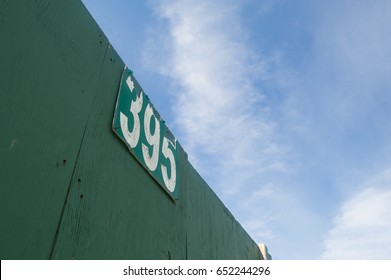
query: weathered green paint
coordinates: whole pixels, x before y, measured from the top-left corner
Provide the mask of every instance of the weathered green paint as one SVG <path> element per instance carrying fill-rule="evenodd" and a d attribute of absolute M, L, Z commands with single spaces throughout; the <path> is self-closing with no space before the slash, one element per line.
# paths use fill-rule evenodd
<path fill-rule="evenodd" d="M 79 1 L 29 1 L 1 0 L 0 5 L 0 167 L 0 228 L 0 258 L 32 258 L 45 259 L 49 257 L 53 241 L 77 156 L 91 105 L 96 93 L 99 74 L 108 42 L 100 30 Z"/>
<path fill-rule="evenodd" d="M 188 168 L 187 182 L 188 186 L 187 195 L 187 214 L 188 250 L 188 259 L 253 259 L 251 258 L 261 259 L 258 247 L 219 199 L 200 176 L 195 169 L 190 166 Z"/>
<path fill-rule="evenodd" d="M 261 259 L 257 246 L 189 163 L 181 146 L 177 142 L 177 186 L 179 190 L 177 204 L 139 162 L 129 154 L 127 147 L 113 132 L 111 128 L 120 82 L 124 64 L 94 21 L 79 0 L 60 1 L 46 0 L 26 1 L 4 0 L 0 2 L 0 34 L 2 43 L 0 53 L 0 259 L 230 259 Z"/>

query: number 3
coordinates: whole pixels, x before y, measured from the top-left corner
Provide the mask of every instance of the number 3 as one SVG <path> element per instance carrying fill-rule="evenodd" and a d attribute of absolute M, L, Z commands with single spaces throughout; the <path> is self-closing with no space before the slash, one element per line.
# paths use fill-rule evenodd
<path fill-rule="evenodd" d="M 135 148 L 137 145 L 139 140 L 140 134 L 140 122 L 139 115 L 138 115 L 142 108 L 143 102 L 143 96 L 142 91 L 139 96 L 137 96 L 135 101 L 133 100 L 132 100 L 130 108 L 130 112 L 132 113 L 134 121 L 133 129 L 131 133 L 129 130 L 128 125 L 128 119 L 124 113 L 120 112 L 120 121 L 122 132 L 126 141 L 128 142 L 131 148 Z M 129 76 L 126 82 L 131 92 L 132 92 L 133 88 L 134 88 L 133 83 L 130 78 Z"/>

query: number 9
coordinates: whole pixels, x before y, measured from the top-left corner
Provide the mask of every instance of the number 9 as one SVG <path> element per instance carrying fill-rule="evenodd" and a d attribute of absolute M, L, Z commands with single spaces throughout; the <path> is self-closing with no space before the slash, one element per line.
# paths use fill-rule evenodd
<path fill-rule="evenodd" d="M 145 111 L 144 120 L 144 128 L 146 139 L 149 145 L 152 146 L 152 154 L 150 157 L 148 148 L 143 142 L 142 147 L 142 151 L 144 160 L 148 168 L 153 172 L 157 167 L 159 158 L 160 138 L 160 123 L 154 115 L 153 110 L 150 104 L 148 104 Z M 153 134 L 151 133 L 151 129 L 150 125 L 152 116 L 155 124 L 155 130 Z"/>

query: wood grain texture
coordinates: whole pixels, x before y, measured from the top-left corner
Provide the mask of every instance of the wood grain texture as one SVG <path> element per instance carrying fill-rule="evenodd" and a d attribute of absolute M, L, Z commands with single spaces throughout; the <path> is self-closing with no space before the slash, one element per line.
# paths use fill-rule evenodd
<path fill-rule="evenodd" d="M 187 243 L 188 259 L 262 259 L 258 246 L 251 238 L 217 196 L 210 188 L 193 167 L 188 162 L 188 169 L 187 180 L 188 188 L 187 211 Z"/>
<path fill-rule="evenodd" d="M 150 175 L 129 152 L 124 144 L 112 131 L 111 126 L 121 76 L 124 64 L 111 48 L 108 49 L 99 83 L 99 92 L 89 119 L 81 151 L 71 185 L 69 197 L 61 224 L 58 239 L 56 243 L 53 258 L 70 259 L 165 259 L 173 258 L 180 259 L 185 259 L 185 243 L 184 213 L 180 204 L 174 204 L 172 200 Z"/>
<path fill-rule="evenodd" d="M 1 200 L 0 209 L 0 258 L 22 258 L 47 259 L 49 255 L 82 137 L 90 107 L 96 91 L 98 76 L 106 49 L 100 44 L 107 45 L 107 40 L 103 35 L 79 1 L 0 1 L 0 35 L 1 39 L 0 58 L 0 193 Z"/>

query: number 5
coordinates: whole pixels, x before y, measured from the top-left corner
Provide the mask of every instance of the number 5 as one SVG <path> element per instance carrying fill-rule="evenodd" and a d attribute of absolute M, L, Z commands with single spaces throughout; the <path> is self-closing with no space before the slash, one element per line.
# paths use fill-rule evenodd
<path fill-rule="evenodd" d="M 176 145 L 174 144 L 165 137 L 163 138 L 162 149 L 162 154 L 163 154 L 165 158 L 169 159 L 170 163 L 171 175 L 169 179 L 167 172 L 168 174 L 167 168 L 165 165 L 161 164 L 161 169 L 164 182 L 167 188 L 170 192 L 174 192 L 176 185 L 176 167 L 175 158 L 172 150 L 169 148 L 169 144 L 171 144 L 174 150 L 175 148 L 176 150 Z"/>

